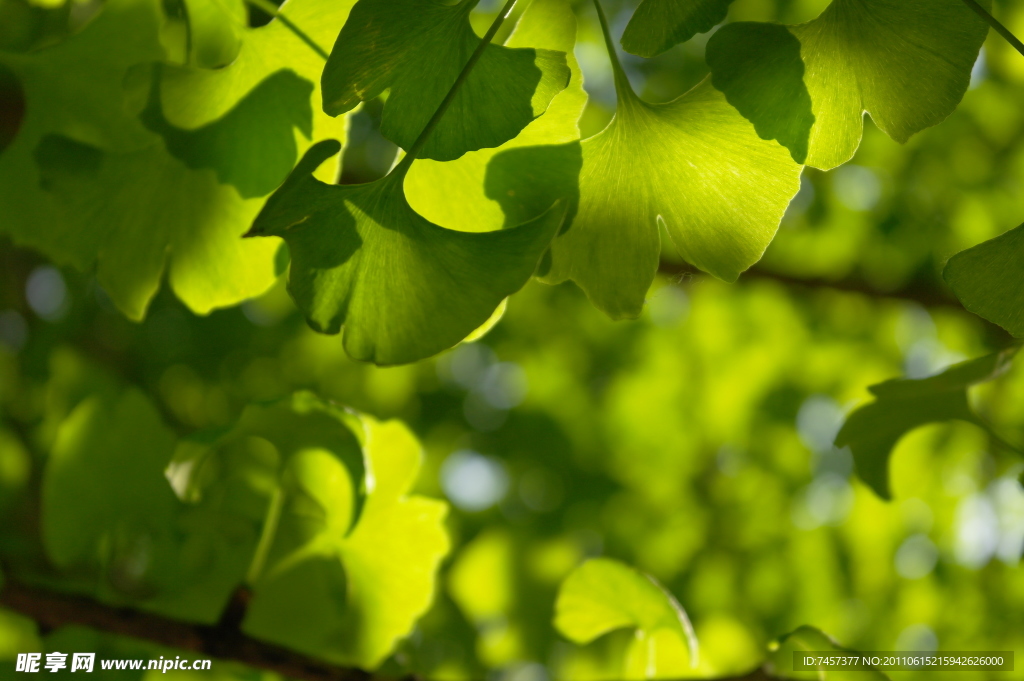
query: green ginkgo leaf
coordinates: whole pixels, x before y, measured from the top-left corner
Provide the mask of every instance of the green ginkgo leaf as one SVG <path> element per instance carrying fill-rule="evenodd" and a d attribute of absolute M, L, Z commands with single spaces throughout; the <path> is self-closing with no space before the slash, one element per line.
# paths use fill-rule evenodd
<path fill-rule="evenodd" d="M 408 494 L 420 471 L 422 452 L 418 442 L 400 422 L 380 422 L 360 416 L 363 450 L 367 465 L 366 504 L 354 528 L 348 531 L 350 517 L 337 502 L 351 497 L 353 485 L 344 468 L 337 467 L 319 451 L 307 450 L 294 458 L 282 487 L 281 522 L 291 521 L 290 531 L 280 523 L 274 548 L 263 575 L 254 583 L 255 593 L 242 628 L 251 635 L 335 662 L 367 669 L 376 668 L 432 604 L 438 566 L 450 548 L 444 527 L 445 503 Z"/>
<path fill-rule="evenodd" d="M 413 362 L 453 346 L 484 323 L 503 299 L 523 286 L 532 274 L 540 258 L 564 218 L 565 208 L 557 205 L 535 219 L 513 229 L 479 234 L 446 230 L 419 216 L 407 203 L 401 186 L 412 156 L 383 179 L 364 185 L 341 186 L 324 184 L 312 176 L 317 167 L 340 150 L 339 142 L 327 141 L 313 146 L 256 218 L 249 236 L 280 236 L 288 243 L 292 259 L 288 289 L 313 328 L 324 333 L 338 333 L 344 324 L 344 347 L 351 357 L 383 364 Z"/>
<path fill-rule="evenodd" d="M 45 236 L 46 251 L 60 260 L 68 259 L 82 270 L 95 266 L 97 279 L 124 314 L 140 320 L 160 286 L 166 268 L 171 289 L 194 310 L 203 313 L 248 298 L 273 285 L 276 244 L 247 242 L 239 238 L 261 207 L 260 199 L 243 200 L 233 186 L 220 184 L 212 170 L 193 171 L 168 153 L 162 142 L 154 136 L 153 146 L 126 153 L 105 152 L 62 136 L 47 136 L 40 141 L 35 154 L 39 185 L 34 192 L 56 216 L 38 232 Z"/>
<path fill-rule="evenodd" d="M 969 405 L 967 389 L 973 385 L 993 380 L 1008 369 L 1017 349 L 1011 349 L 955 365 L 937 375 L 922 379 L 895 379 L 869 387 L 876 400 L 859 408 L 848 417 L 835 439 L 836 447 L 850 447 L 858 476 L 883 499 L 890 499 L 889 462 L 892 450 L 900 439 L 911 430 L 930 423 L 954 420 L 966 421 L 987 429 L 987 424 L 980 420 Z"/>
<path fill-rule="evenodd" d="M 698 665 L 698 643 L 687 614 L 674 597 L 651 577 L 617 561 L 601 558 L 587 561 L 574 570 L 561 585 L 556 603 L 555 627 L 567 638 L 578 644 L 586 644 L 605 634 L 618 629 L 628 628 L 636 630 L 636 645 L 627 655 L 625 678 L 656 678 L 677 677 Z M 685 667 L 674 664 L 672 648 L 685 648 Z"/>
<path fill-rule="evenodd" d="M 274 80 L 273 88 L 285 87 L 286 96 L 273 105 L 279 110 L 260 114 L 278 122 L 275 131 L 294 128 L 295 141 L 290 146 L 293 165 L 298 156 L 315 141 L 330 138 L 344 138 L 347 129 L 345 120 L 327 116 L 317 107 L 299 101 L 292 90 L 298 87 L 294 80 L 301 79 L 312 87 L 310 98 L 313 103 L 320 98 L 319 80 L 324 65 L 321 46 L 329 44 L 345 24 L 355 0 L 287 0 L 279 10 L 280 18 L 264 26 L 245 29 L 237 56 L 228 66 L 218 69 L 165 66 L 162 71 L 159 97 L 163 116 L 169 126 L 195 132 L 217 122 L 223 123 L 233 117 L 245 127 L 245 138 L 254 144 L 267 144 L 257 139 L 260 129 L 251 121 L 259 106 L 269 106 L 273 94 L 259 91 Z M 334 180 L 336 168 L 329 165 L 324 170 L 324 180 Z M 279 170 L 278 184 L 288 172 Z M 246 98 L 256 98 L 254 103 L 245 103 Z M 288 25 L 299 28 L 299 35 Z"/>
<path fill-rule="evenodd" d="M 472 30 L 468 17 L 477 1 L 441 2 L 435 0 L 360 0 L 352 9 L 351 17 L 339 34 L 322 77 L 324 110 L 334 116 L 348 111 L 360 103 L 389 91 L 381 122 L 381 134 L 408 151 L 455 82 L 480 40 Z M 544 49 L 512 48 L 489 44 L 455 96 L 444 118 L 418 153 L 417 157 L 452 161 L 468 151 L 502 145 L 545 111 L 554 96 L 568 85 L 570 73 L 565 54 Z"/>
<path fill-rule="evenodd" d="M 621 43 L 626 52 L 649 58 L 661 53 L 677 44 L 687 41 L 698 33 L 705 33 L 725 19 L 732 0 L 643 0 L 636 10 L 625 30 Z"/>
<path fill-rule="evenodd" d="M 944 278 L 959 299 L 968 310 L 1003 327 L 1016 337 L 1024 337 L 1024 282 L 1021 277 L 1024 267 L 1024 224 L 1000 236 L 954 255 L 947 264 L 944 271 Z"/>
<path fill-rule="evenodd" d="M 418 158 L 412 165 L 404 183 L 406 199 L 415 211 L 430 221 L 447 228 L 463 231 L 492 231 L 519 224 L 539 215 L 561 198 L 574 204 L 578 196 L 578 176 L 582 158 L 580 150 L 578 121 L 587 103 L 582 74 L 573 54 L 576 38 L 576 19 L 568 0 L 534 0 L 524 12 L 505 46 L 548 49 L 566 53 L 572 76 L 568 86 L 553 99 L 544 115 L 530 123 L 519 135 L 499 147 L 470 152 L 450 163 Z"/>
<path fill-rule="evenodd" d="M 787 144 L 798 158 L 806 147 L 806 164 L 829 170 L 851 159 L 863 135 L 863 113 L 869 112 L 877 126 L 898 142 L 906 142 L 914 133 L 943 121 L 956 107 L 969 85 L 972 69 L 987 33 L 987 25 L 960 0 L 834 0 L 815 21 L 772 30 L 758 24 L 742 22 L 725 26 L 708 41 L 707 58 L 715 85 L 724 91 L 730 102 L 755 124 L 760 132 Z M 806 96 L 797 87 L 798 97 L 784 96 L 801 79 L 812 103 L 808 113 Z M 792 140 L 792 134 L 803 134 L 804 140 Z"/>
<path fill-rule="evenodd" d="M 811 131 L 815 121 L 810 94 L 804 81 L 805 70 L 800 43 L 787 27 L 776 24 L 758 23 L 731 24 L 711 37 L 706 54 L 707 61 L 712 70 L 712 82 L 744 116 L 753 123 L 759 136 L 764 139 L 774 139 L 789 149 L 794 161 L 804 164 L 808 154 Z"/>
<path fill-rule="evenodd" d="M 354 485 L 344 466 L 330 452 L 320 449 L 308 449 L 297 452 L 288 459 L 268 514 L 267 527 L 273 531 L 265 556 L 257 555 L 259 575 L 253 575 L 255 595 L 247 610 L 245 624 L 249 632 L 287 646 L 317 654 L 330 647 L 331 638 L 341 627 L 347 599 L 347 578 L 337 552 L 337 544 L 348 532 L 352 514 L 352 500 L 355 494 Z"/>
<path fill-rule="evenodd" d="M 618 102 L 617 114 L 605 130 L 582 143 L 582 167 L 579 178 L 579 206 L 572 224 L 552 243 L 548 282 L 571 279 L 581 286 L 594 304 L 614 318 L 638 316 L 658 266 L 661 249 L 659 225 L 663 223 L 682 256 L 693 265 L 729 282 L 758 260 L 774 236 L 786 208 L 799 188 L 800 168 L 781 144 L 761 139 L 750 122 L 743 118 L 707 80 L 672 102 L 652 105 L 636 97 L 618 60 L 606 28 L 606 38 L 615 73 Z"/>
<path fill-rule="evenodd" d="M 220 68 L 232 62 L 241 48 L 248 22 L 246 3 L 241 0 L 164 0 L 163 5 L 167 18 L 161 32 L 162 42 L 168 51 L 169 61 L 206 68 Z"/>
<path fill-rule="evenodd" d="M 15 142 L 0 156 L 0 230 L 10 233 L 16 241 L 37 248 L 56 261 L 92 271 L 119 308 L 132 319 L 142 318 L 166 271 L 173 291 L 194 311 L 203 314 L 265 292 L 276 279 L 274 259 L 278 244 L 240 240 L 263 203 L 259 200 L 284 180 L 300 153 L 319 137 L 344 137 L 346 121 L 329 117 L 312 106 L 323 58 L 279 20 L 259 29 L 240 28 L 235 38 L 193 33 L 193 44 L 226 40 L 223 54 L 238 54 L 230 65 L 216 70 L 164 64 L 155 84 L 150 63 L 175 58 L 160 46 L 169 43 L 162 3 L 155 0 L 112 0 L 81 32 L 54 46 L 22 55 L 0 54 L 0 62 L 15 76 L 30 105 Z M 309 25 L 315 40 L 332 40 L 346 19 L 351 2 L 327 3 L 322 0 L 290 0 L 280 11 L 295 25 Z M 202 3 L 221 4 L 221 0 L 188 0 L 189 15 L 195 23 Z M 327 163 L 321 170 L 325 177 L 336 177 L 336 166 Z M 211 8 L 214 20 L 223 9 Z"/>
<path fill-rule="evenodd" d="M 124 106 L 124 80 L 130 68 L 138 63 L 162 59 L 164 55 L 159 39 L 162 18 L 159 3 L 152 0 L 113 0 L 105 3 L 99 15 L 78 33 L 56 44 L 24 53 L 0 52 L 0 64 L 5 130 L 17 129 L 0 155 L 0 232 L 8 234 L 15 242 L 39 249 L 56 261 L 83 263 L 75 258 L 51 233 L 49 227 L 61 220 L 60 212 L 40 186 L 40 177 L 34 156 L 40 140 L 49 135 L 70 135 L 80 142 L 104 149 L 133 150 L 149 145 L 151 135 Z M 21 103 L 24 112 L 17 121 L 7 122 L 9 107 Z"/>
<path fill-rule="evenodd" d="M 175 440 L 148 399 L 140 392 L 132 390 L 112 399 L 93 396 L 80 403 L 62 424 L 44 473 L 42 497 L 42 536 L 49 558 L 60 567 L 82 566 L 95 559 L 98 544 L 116 545 L 118 536 L 132 535 L 143 542 L 168 532 L 177 509 L 177 500 L 162 472 L 173 454 Z M 118 571 L 116 555 L 112 568 L 115 580 Z"/>
<path fill-rule="evenodd" d="M 308 140 L 312 135 L 312 111 L 310 99 L 314 89 L 313 83 L 298 76 L 291 69 L 283 69 L 268 76 L 241 100 L 224 117 L 193 130 L 183 129 L 173 125 L 164 117 L 160 100 L 160 77 L 154 78 L 150 100 L 141 117 L 147 128 L 161 136 L 169 152 L 193 170 L 211 169 L 221 183 L 233 185 L 244 199 L 268 195 L 281 183 L 293 166 L 297 158 L 296 129 Z"/>

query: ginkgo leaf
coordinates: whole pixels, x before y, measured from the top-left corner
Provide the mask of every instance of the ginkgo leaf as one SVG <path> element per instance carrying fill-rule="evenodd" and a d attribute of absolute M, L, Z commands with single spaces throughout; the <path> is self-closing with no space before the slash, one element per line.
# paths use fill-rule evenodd
<path fill-rule="evenodd" d="M 220 184 L 212 170 L 193 171 L 169 154 L 157 137 L 151 147 L 127 153 L 108 153 L 59 135 L 42 138 L 35 153 L 40 175 L 35 193 L 56 217 L 44 228 L 48 252 L 85 269 L 95 266 L 98 280 L 119 308 L 132 319 L 141 319 L 159 287 L 166 267 L 171 288 L 192 309 L 201 313 L 245 299 L 271 286 L 275 278 L 273 264 L 277 244 L 248 242 L 239 238 L 260 208 L 261 200 L 243 200 L 232 186 Z"/>
<path fill-rule="evenodd" d="M 309 450 L 327 451 L 349 471 L 352 479 L 361 480 L 365 472 L 365 462 L 354 430 L 360 427 L 356 418 L 344 410 L 321 400 L 311 393 L 302 391 L 286 399 L 266 405 L 249 405 L 234 426 L 211 443 L 197 442 L 195 446 L 176 455 L 177 466 L 188 464 L 189 470 L 196 469 L 188 478 L 189 489 L 180 493 L 185 499 L 200 498 L 210 494 L 210 487 L 223 484 L 227 478 L 224 473 L 237 474 L 248 483 L 258 481 L 251 494 L 232 494 L 232 498 L 263 496 L 264 500 L 251 503 L 258 508 L 256 516 L 263 518 L 271 477 L 276 479 L 282 466 L 292 457 Z M 334 515 L 356 517 L 365 491 L 359 486 L 348 497 L 348 507 L 335 510 Z M 253 438 L 266 445 L 253 445 Z M 244 509 L 240 508 L 233 511 L 245 515 Z"/>
<path fill-rule="evenodd" d="M 693 265 L 730 282 L 760 258 L 773 237 L 789 202 L 799 189 L 800 168 L 780 144 L 759 138 L 752 124 L 741 116 L 707 80 L 672 102 L 652 105 L 636 97 L 616 56 L 606 28 L 606 40 L 615 72 L 618 106 L 615 117 L 604 131 L 582 143 L 582 167 L 579 178 L 579 206 L 572 224 L 551 244 L 551 267 L 545 280 L 553 282 L 571 279 L 581 286 L 594 304 L 614 318 L 638 316 L 658 266 L 661 247 L 658 224 L 664 224 L 681 255 Z"/>
<path fill-rule="evenodd" d="M 273 194 L 253 224 L 250 236 L 280 236 L 288 243 L 292 259 L 288 289 L 313 328 L 324 333 L 338 333 L 344 324 L 344 347 L 351 357 L 384 365 L 415 361 L 452 347 L 484 323 L 503 299 L 524 285 L 563 219 L 565 208 L 557 205 L 535 219 L 514 229 L 483 233 L 468 233 L 444 229 L 419 216 L 407 203 L 401 186 L 409 163 L 400 164 L 390 175 L 373 183 L 349 186 L 327 185 L 311 175 L 318 166 L 340 150 L 340 143 L 328 140 L 312 147 L 279 190 Z"/>
<path fill-rule="evenodd" d="M 0 230 L 10 232 L 16 241 L 38 248 L 55 261 L 95 270 L 100 281 L 120 309 L 133 319 L 142 318 L 167 269 L 172 289 L 193 311 L 203 314 L 262 293 L 274 283 L 276 244 L 240 240 L 263 203 L 255 198 L 273 191 L 314 138 L 344 136 L 345 120 L 329 118 L 311 105 L 323 59 L 278 20 L 263 28 L 241 30 L 237 58 L 227 67 L 214 70 L 166 65 L 160 70 L 159 97 L 146 97 L 152 85 L 150 62 L 172 58 L 160 50 L 161 3 L 151 0 L 114 0 L 80 33 L 55 46 L 24 55 L 0 56 L 26 88 L 29 112 L 14 143 L 0 158 Z M 349 4 L 316 0 L 291 0 L 280 10 L 297 24 L 308 23 L 319 40 L 334 38 L 347 16 Z M 336 167 L 326 163 L 321 172 L 327 177 L 336 177 Z M 188 0 L 192 9 L 221 0 Z"/>
<path fill-rule="evenodd" d="M 347 577 L 337 554 L 337 543 L 348 531 L 352 515 L 353 483 L 344 466 L 329 452 L 319 449 L 308 449 L 296 453 L 289 458 L 281 475 L 281 483 L 273 502 L 267 524 L 274 523 L 273 539 L 266 558 L 259 557 L 261 573 L 254 583 L 255 595 L 247 609 L 245 625 L 249 632 L 287 646 L 317 654 L 330 647 L 331 640 L 341 626 L 347 600 Z"/>
<path fill-rule="evenodd" d="M 244 199 L 265 196 L 274 190 L 293 167 L 298 151 L 295 129 L 308 139 L 312 136 L 312 111 L 310 99 L 314 89 L 313 83 L 298 76 L 291 69 L 283 69 L 270 75 L 238 102 L 235 107 L 221 118 L 193 130 L 183 129 L 169 123 L 163 114 L 160 99 L 160 77 L 154 79 L 150 100 L 141 117 L 147 128 L 160 135 L 170 153 L 193 170 L 212 169 L 221 183 L 233 185 Z"/>
<path fill-rule="evenodd" d="M 876 400 L 859 408 L 850 415 L 834 440 L 837 447 L 850 446 L 858 476 L 883 499 L 891 499 L 889 479 L 889 460 L 893 447 L 909 431 L 929 423 L 953 420 L 970 422 L 987 429 L 987 425 L 979 420 L 969 405 L 967 389 L 972 385 L 993 380 L 1008 369 L 1017 348 L 1007 350 L 956 365 L 937 375 L 922 379 L 895 379 L 869 387 Z"/>
<path fill-rule="evenodd" d="M 800 43 L 787 27 L 776 24 L 758 23 L 731 24 L 713 36 L 705 55 L 712 72 L 712 82 L 743 115 L 753 123 L 759 136 L 764 139 L 774 139 L 789 149 L 795 162 L 804 163 L 807 159 L 811 130 L 815 122 L 810 94 L 804 81 L 805 70 Z"/>
<path fill-rule="evenodd" d="M 398 421 L 382 422 L 360 416 L 366 463 L 366 503 L 353 530 L 346 534 L 348 516 L 335 516 L 327 508 L 351 493 L 352 485 L 343 468 L 336 468 L 315 451 L 302 452 L 293 465 L 291 489 L 284 487 L 284 504 L 298 504 L 291 517 L 303 521 L 309 530 L 306 540 L 282 552 L 268 562 L 265 576 L 255 583 L 255 593 L 242 628 L 249 634 L 339 663 L 374 670 L 428 609 L 433 599 L 437 568 L 450 548 L 443 521 L 448 507 L 442 502 L 408 494 L 421 468 L 422 451 L 416 439 Z"/>
<path fill-rule="evenodd" d="M 708 41 L 707 58 L 715 85 L 724 91 L 729 101 L 757 126 L 758 131 L 788 144 L 798 158 L 806 147 L 806 164 L 829 170 L 853 158 L 863 133 L 863 113 L 868 111 L 877 126 L 898 142 L 905 142 L 916 132 L 941 122 L 953 111 L 967 90 L 974 63 L 987 33 L 987 25 L 960 0 L 834 0 L 816 20 L 803 24 L 770 30 L 759 24 L 742 22 L 725 26 Z M 801 79 L 809 95 L 811 108 L 802 91 L 793 87 Z M 806 139 L 795 141 L 789 136 L 800 132 Z M 782 96 L 796 90 L 797 97 Z M 783 83 L 781 91 L 771 83 Z M 789 32 L 795 42 L 781 34 Z"/>
<path fill-rule="evenodd" d="M 243 0 L 164 0 L 163 7 L 167 19 L 161 29 L 161 41 L 168 52 L 168 60 L 173 63 L 185 64 L 207 68 L 219 68 L 228 64 L 237 56 L 242 44 L 244 31 L 248 23 L 247 9 Z"/>
<path fill-rule="evenodd" d="M 803 653 L 817 653 L 819 657 L 829 654 L 849 654 L 854 652 L 842 646 L 830 637 L 818 629 L 805 625 L 781 637 L 773 644 L 771 652 L 763 668 L 769 678 L 792 679 L 805 679 L 809 681 L 855 681 L 859 679 L 866 681 L 889 681 L 889 677 L 874 667 L 863 668 L 865 665 L 850 665 L 852 669 L 811 667 L 810 669 L 797 669 L 793 655 Z M 801 659 L 806 656 L 798 655 Z"/>
<path fill-rule="evenodd" d="M 621 42 L 625 51 L 644 57 L 653 57 L 678 44 L 687 41 L 698 33 L 705 33 L 725 19 L 732 0 L 643 0 L 636 10 L 625 30 Z"/>
<path fill-rule="evenodd" d="M 73 258 L 50 233 L 49 227 L 61 219 L 49 197 L 40 188 L 39 172 L 34 159 L 37 145 L 46 135 L 70 135 L 80 142 L 105 149 L 134 150 L 149 145 L 151 135 L 124 106 L 124 81 L 129 69 L 135 64 L 164 58 L 158 35 L 162 19 L 159 3 L 152 0 L 112 0 L 105 3 L 100 14 L 78 33 L 54 45 L 23 53 L 0 52 L 0 71 L 6 74 L 2 110 L 9 111 L 9 102 L 22 102 L 24 113 L 18 124 L 17 134 L 0 155 L 0 231 L 9 234 L 15 242 L 39 249 L 57 261 L 68 262 Z"/>
<path fill-rule="evenodd" d="M 103 541 L 110 547 L 121 537 L 152 538 L 166 532 L 176 511 L 176 499 L 162 472 L 173 454 L 174 436 L 160 421 L 159 415 L 146 397 L 137 391 L 128 391 L 113 400 L 94 396 L 80 403 L 62 425 L 44 473 L 42 508 L 42 537 L 49 557 L 57 565 L 65 568 L 94 560 L 96 546 Z M 115 555 L 112 578 L 118 579 L 117 559 Z M 147 575 L 134 575 L 141 582 Z"/>
<path fill-rule="evenodd" d="M 1024 337 L 1024 281 L 1021 276 L 1024 271 L 1024 224 L 1000 236 L 954 255 L 947 264 L 944 271 L 944 278 L 966 309 L 1003 327 L 1016 337 Z"/>
<path fill-rule="evenodd" d="M 351 17 L 338 36 L 322 77 L 324 111 L 335 116 L 389 90 L 381 121 L 381 134 L 408 151 L 459 76 L 479 42 L 468 20 L 476 0 L 447 3 L 430 0 L 361 0 L 353 7 Z M 515 136 L 533 120 L 545 112 L 553 97 L 567 86 L 570 75 L 565 54 L 545 49 L 513 48 L 489 44 L 457 92 L 445 116 L 416 156 L 444 161 L 455 159 L 468 151 L 500 145 Z"/>
<path fill-rule="evenodd" d="M 530 123 L 519 135 L 499 147 L 470 152 L 449 163 L 420 158 L 414 161 L 405 180 L 404 191 L 411 207 L 426 219 L 447 228 L 463 231 L 491 231 L 520 224 L 547 210 L 556 200 L 563 199 L 573 204 L 578 196 L 578 176 L 582 158 L 580 150 L 578 121 L 587 103 L 582 74 L 573 54 L 576 37 L 576 18 L 567 0 L 534 0 L 523 14 L 505 45 L 512 47 L 531 47 L 565 52 L 572 73 L 569 85 L 553 99 L 544 115 Z"/>
<path fill-rule="evenodd" d="M 635 629 L 637 643 L 627 655 L 625 677 L 630 678 L 663 678 L 677 676 L 698 664 L 698 644 L 689 618 L 674 597 L 651 577 L 614 560 L 600 558 L 587 561 L 573 571 L 561 585 L 556 603 L 555 626 L 566 637 L 578 644 L 585 644 L 609 632 L 624 628 Z M 681 668 L 667 663 L 672 657 L 671 648 L 685 645 L 687 665 Z"/>
<path fill-rule="evenodd" d="M 162 112 L 169 126 L 193 132 L 236 113 L 245 98 L 254 96 L 264 105 L 269 97 L 255 94 L 270 78 L 281 78 L 280 73 L 285 70 L 312 85 L 311 101 L 318 101 L 320 97 L 319 80 L 324 64 L 319 47 L 315 49 L 278 18 L 264 26 L 246 29 L 236 58 L 224 68 L 212 69 L 166 66 L 161 70 L 160 97 Z M 329 44 L 345 24 L 355 0 L 328 2 L 324 0 L 289 0 L 280 7 L 279 15 L 298 29 L 315 47 Z M 275 114 L 296 128 L 297 152 L 293 153 L 293 160 L 315 141 L 327 138 L 343 138 L 346 131 L 346 120 L 332 118 L 313 105 L 311 119 L 309 106 L 290 97 L 276 105 L 282 110 Z M 324 178 L 333 180 L 336 175 L 325 174 L 337 168 L 327 165 Z M 259 132 L 255 128 L 248 136 L 253 138 Z M 284 172 L 277 182 L 283 181 Z"/>
<path fill-rule="evenodd" d="M 287 399 L 264 405 L 249 405 L 232 428 L 209 441 L 197 437 L 179 442 L 166 474 L 182 503 L 177 523 L 185 539 L 174 568 L 178 581 L 145 605 L 168 616 L 216 622 L 230 594 L 243 582 L 259 581 L 271 567 L 319 534 L 345 535 L 358 514 L 365 494 L 362 484 L 353 487 L 351 480 L 361 480 L 365 471 L 360 444 L 353 431 L 362 427 L 354 415 L 301 391 Z M 298 607 L 310 607 L 307 618 L 287 622 L 287 630 L 299 635 L 310 634 L 335 616 L 324 590 L 339 579 L 345 581 L 336 560 L 333 568 L 300 571 L 304 589 L 290 589 L 288 577 L 273 581 L 259 607 L 285 620 Z"/>

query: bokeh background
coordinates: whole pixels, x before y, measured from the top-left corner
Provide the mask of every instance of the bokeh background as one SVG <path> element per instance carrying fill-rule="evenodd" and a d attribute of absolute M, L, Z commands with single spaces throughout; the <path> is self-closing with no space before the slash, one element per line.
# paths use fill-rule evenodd
<path fill-rule="evenodd" d="M 853 162 L 829 173 L 809 169 L 764 261 L 734 286 L 686 272 L 670 252 L 640 321 L 613 322 L 591 307 L 577 287 L 531 284 L 510 300 L 505 316 L 487 336 L 415 365 L 382 369 L 347 360 L 338 339 L 312 333 L 293 306 L 282 283 L 261 298 L 199 318 L 164 291 L 140 325 L 121 317 L 90 275 L 53 267 L 39 256 L 0 240 L 0 554 L 14 560 L 37 552 L 32 504 L 54 428 L 95 381 L 135 384 L 156 398 L 167 424 L 182 434 L 229 425 L 247 403 L 284 397 L 300 387 L 382 418 L 398 417 L 410 424 L 426 446 L 426 464 L 417 491 L 451 501 L 452 554 L 442 570 L 436 604 L 383 670 L 387 674 L 413 670 L 427 678 L 586 681 L 619 678 L 627 636 L 614 634 L 581 649 L 560 638 L 550 623 L 559 582 L 586 556 L 613 556 L 656 576 L 689 611 L 703 650 L 697 676 L 737 674 L 758 664 L 768 641 L 803 624 L 814 625 L 860 650 L 1015 650 L 1024 655 L 1024 497 L 1021 460 L 966 423 L 919 428 L 899 443 L 892 460 L 894 500 L 883 503 L 854 477 L 850 453 L 831 444 L 846 414 L 868 399 L 868 385 L 901 375 L 919 378 L 1006 345 L 1010 338 L 959 308 L 940 281 L 947 257 L 1024 222 L 1024 59 L 994 34 L 986 43 L 962 105 L 946 122 L 898 146 L 867 121 L 863 144 Z M 704 35 L 649 61 L 625 55 L 635 89 L 650 101 L 672 100 L 705 77 Z M 581 124 L 585 136 L 600 130 L 615 110 L 612 78 L 593 7 L 580 1 L 578 56 L 591 100 Z M 6 45 L 40 45 L 88 19 L 88 5 L 45 7 L 18 0 L 0 0 L 0 39 Z M 342 182 L 363 182 L 385 174 L 397 150 L 376 132 L 381 108 L 372 102 L 352 118 Z M 1024 442 L 1024 361 L 1010 375 L 971 392 L 977 408 L 1011 441 Z M 91 633 L 38 631 L 32 623 L 0 609 L 0 677 L 9 674 L 14 653 Z M 729 20 L 800 22 L 817 16 L 828 0 L 735 0 Z M 995 14 L 1024 35 L 1024 1 L 997 0 Z M 621 34 L 636 2 L 605 0 L 615 34 Z M 223 664 L 211 675 L 238 678 L 273 676 Z M 96 646 L 128 651 L 144 644 L 100 636 Z M 905 673 L 893 679 L 961 679 L 964 673 Z M 475 18 L 485 26 L 499 3 L 483 0 Z"/>

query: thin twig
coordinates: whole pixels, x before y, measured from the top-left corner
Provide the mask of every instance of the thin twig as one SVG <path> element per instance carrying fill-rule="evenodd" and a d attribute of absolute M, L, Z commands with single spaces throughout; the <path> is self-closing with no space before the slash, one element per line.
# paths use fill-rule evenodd
<path fill-rule="evenodd" d="M 965 4 L 980 16 L 998 33 L 1012 46 L 1022 55 L 1024 55 L 1024 44 L 1016 36 L 975 0 L 962 0 Z"/>
<path fill-rule="evenodd" d="M 329 57 L 329 53 L 320 46 L 307 34 L 290 20 L 278 7 L 268 0 L 246 0 L 249 4 L 273 17 L 279 21 L 308 46 L 319 56 L 326 61 Z"/>
<path fill-rule="evenodd" d="M 407 151 L 405 156 L 395 167 L 392 172 L 401 175 L 409 168 L 433 131 L 441 120 L 463 84 L 513 8 L 518 0 L 508 0 L 498 14 L 463 68 L 439 106 L 427 123 L 423 130 Z"/>

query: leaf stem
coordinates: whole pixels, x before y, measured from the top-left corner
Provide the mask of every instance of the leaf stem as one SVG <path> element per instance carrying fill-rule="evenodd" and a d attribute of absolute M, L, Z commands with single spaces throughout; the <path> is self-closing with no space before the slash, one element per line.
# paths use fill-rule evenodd
<path fill-rule="evenodd" d="M 290 20 L 278 7 L 268 0 L 244 0 L 254 7 L 270 15 L 279 21 L 291 31 L 308 46 L 319 56 L 326 61 L 330 55 L 321 47 L 307 34 Z"/>
<path fill-rule="evenodd" d="M 277 533 L 284 501 L 282 493 L 279 488 L 274 491 L 269 506 L 265 516 L 263 528 L 247 574 L 246 581 L 249 585 L 254 585 L 259 579 L 263 572 L 267 558 Z"/>
<path fill-rule="evenodd" d="M 1015 49 L 1022 55 L 1024 55 L 1024 44 L 1016 36 L 975 0 L 962 0 L 965 4 L 980 16 Z"/>
<path fill-rule="evenodd" d="M 511 12 L 517 0 L 508 0 L 498 14 L 474 51 L 437 109 L 429 120 L 421 133 L 407 151 L 405 155 L 393 171 L 398 176 L 403 175 L 411 165 L 433 131 L 439 123 L 478 60 L 479 60 L 506 18 Z"/>
<path fill-rule="evenodd" d="M 606 16 L 601 5 L 600 0 L 593 0 L 597 13 L 606 45 L 615 78 L 616 88 L 620 101 L 622 100 L 622 94 L 627 93 L 636 99 L 636 94 L 632 87 L 618 56 Z"/>

